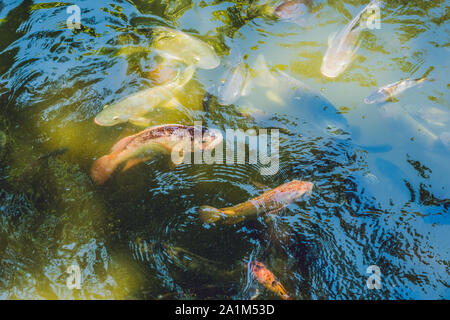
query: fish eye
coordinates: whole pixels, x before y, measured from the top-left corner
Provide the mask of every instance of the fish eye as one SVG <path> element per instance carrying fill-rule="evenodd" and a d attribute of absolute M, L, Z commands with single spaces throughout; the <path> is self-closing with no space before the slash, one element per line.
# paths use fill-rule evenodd
<path fill-rule="evenodd" d="M 276 281 L 273 281 L 272 284 L 273 287 L 276 287 L 277 284 Z"/>

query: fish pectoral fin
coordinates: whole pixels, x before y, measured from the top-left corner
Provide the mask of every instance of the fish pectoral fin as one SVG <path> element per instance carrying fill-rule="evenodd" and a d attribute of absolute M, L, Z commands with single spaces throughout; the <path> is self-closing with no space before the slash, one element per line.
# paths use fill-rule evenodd
<path fill-rule="evenodd" d="M 386 102 L 390 102 L 395 103 L 399 102 L 400 100 L 394 97 L 388 97 L 388 100 L 387 98 Z"/>
<path fill-rule="evenodd" d="M 329 35 L 328 40 L 328 46 L 330 47 L 337 34 L 337 31 L 333 32 L 333 33 Z"/>
<path fill-rule="evenodd" d="M 186 67 L 183 74 L 177 80 L 177 85 L 178 87 L 182 87 L 188 83 L 192 78 L 195 72 L 196 68 L 196 66 L 194 65 L 190 65 Z"/>
<path fill-rule="evenodd" d="M 145 127 L 149 126 L 151 123 L 151 119 L 150 119 L 143 117 L 130 117 L 129 120 L 129 122 L 135 125 Z"/>
<path fill-rule="evenodd" d="M 164 102 L 157 107 L 159 107 L 172 109 L 176 109 L 180 107 L 180 106 L 183 107 L 181 103 L 174 97 L 171 97 L 170 99 Z"/>
<path fill-rule="evenodd" d="M 128 160 L 125 165 L 123 169 L 122 168 L 122 172 L 126 171 L 135 166 L 141 163 L 151 159 L 151 157 L 147 157 L 143 158 L 137 158 Z"/>

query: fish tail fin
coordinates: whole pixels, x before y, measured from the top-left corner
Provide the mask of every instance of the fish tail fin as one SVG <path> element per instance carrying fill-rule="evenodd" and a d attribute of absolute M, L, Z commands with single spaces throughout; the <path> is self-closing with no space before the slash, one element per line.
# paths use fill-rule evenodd
<path fill-rule="evenodd" d="M 279 296 L 284 300 L 290 300 L 292 299 L 288 294 L 286 290 L 282 284 L 278 281 L 272 284 L 275 286 L 275 289 Z"/>
<path fill-rule="evenodd" d="M 416 83 L 419 84 L 424 82 L 428 80 L 428 77 L 426 76 L 424 76 L 418 79 L 416 79 Z"/>
<path fill-rule="evenodd" d="M 372 0 L 369 5 L 369 7 L 376 6 L 381 6 L 381 4 L 382 4 L 380 0 Z"/>
<path fill-rule="evenodd" d="M 114 162 L 115 156 L 111 154 L 112 155 L 106 155 L 96 160 L 92 166 L 91 171 L 91 176 L 93 180 L 96 184 L 102 184 L 108 180 L 114 170 L 116 166 Z"/>
<path fill-rule="evenodd" d="M 428 70 L 423 74 L 423 76 L 417 79 L 415 79 L 416 83 L 421 83 L 428 80 L 429 81 L 435 81 L 435 79 L 430 79 L 429 76 L 431 72 L 435 69 L 434 66 L 429 67 L 431 68 L 426 69 Z"/>
<path fill-rule="evenodd" d="M 225 213 L 221 210 L 213 207 L 211 206 L 204 205 L 199 208 L 199 217 L 202 222 L 207 223 L 213 223 L 217 221 L 223 217 Z"/>

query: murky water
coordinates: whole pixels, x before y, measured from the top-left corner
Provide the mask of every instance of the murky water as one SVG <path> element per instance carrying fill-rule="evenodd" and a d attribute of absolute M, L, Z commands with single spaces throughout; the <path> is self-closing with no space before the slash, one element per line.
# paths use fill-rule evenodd
<path fill-rule="evenodd" d="M 449 38 L 448 1 L 383 1 L 381 29 L 365 30 L 356 58 L 342 75 L 331 80 L 321 76 L 320 67 L 330 34 L 340 29 L 368 3 L 364 1 L 311 1 L 306 24 L 277 20 L 269 11 L 280 2 L 250 1 L 107 1 L 45 2 L 25 1 L 0 1 L 0 299 L 94 299 L 214 298 L 247 299 L 253 296 L 255 286 L 261 293 L 257 299 L 277 298 L 250 278 L 245 265 L 254 258 L 269 267 L 294 299 L 395 299 L 450 298 L 450 244 L 449 187 L 450 151 L 445 133 L 450 131 L 448 92 Z M 185 87 L 184 103 L 191 107 L 187 112 L 155 113 L 152 124 L 169 123 L 193 124 L 193 119 L 217 129 L 278 128 L 280 132 L 280 170 L 273 176 L 261 176 L 258 165 L 182 165 L 172 169 L 163 155 L 116 176 L 102 186 L 95 186 L 88 175 L 93 161 L 108 152 L 114 141 L 143 129 L 131 124 L 100 128 L 93 120 L 103 106 L 153 85 L 147 74 L 158 62 L 158 55 L 150 49 L 154 26 L 166 26 L 191 33 L 214 47 L 222 63 L 214 70 L 197 70 L 193 80 Z M 284 106 L 264 97 L 263 88 L 227 107 L 217 104 L 217 86 L 232 62 L 243 58 L 250 68 L 261 54 L 270 65 L 305 83 L 312 89 L 299 100 L 280 90 Z M 233 225 L 202 225 L 196 209 L 205 204 L 222 208 L 235 205 L 294 179 L 311 181 L 316 185 L 310 198 L 288 206 L 281 214 Z M 409 77 L 418 78 L 433 67 L 429 80 L 382 106 L 366 105 L 363 99 L 378 87 Z M 67 8 L 76 3 L 81 9 L 81 29 L 67 29 Z M 79 265 L 81 272 L 81 289 L 70 290 L 66 285 L 68 266 Z M 381 290 L 368 290 L 366 283 L 370 264 L 381 268 Z M 250 105 L 266 112 L 265 116 L 247 118 L 238 109 Z M 340 132 L 321 130 L 329 120 L 342 124 Z M 200 107 L 205 92 L 209 98 L 208 113 Z M 442 112 L 437 120 L 427 112 L 435 107 Z M 325 102 L 331 113 L 322 110 Z"/>

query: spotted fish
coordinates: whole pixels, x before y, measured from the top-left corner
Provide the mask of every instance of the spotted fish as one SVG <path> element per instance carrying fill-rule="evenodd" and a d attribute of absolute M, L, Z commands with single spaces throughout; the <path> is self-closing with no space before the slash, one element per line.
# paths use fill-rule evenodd
<path fill-rule="evenodd" d="M 213 129 L 202 128 L 202 132 L 198 134 L 203 138 L 194 140 L 196 127 L 191 126 L 172 124 L 158 126 L 152 127 L 141 132 L 124 138 L 117 142 L 111 149 L 111 153 L 100 158 L 95 161 L 91 169 L 91 176 L 94 182 L 98 184 L 102 184 L 107 181 L 116 168 L 121 164 L 126 163 L 123 172 L 138 164 L 146 161 L 152 158 L 152 154 L 156 151 L 171 153 L 175 148 L 180 148 L 180 150 L 185 150 L 184 145 L 190 146 L 191 151 L 209 150 L 214 148 L 218 144 L 222 142 L 222 137 L 221 132 Z"/>

